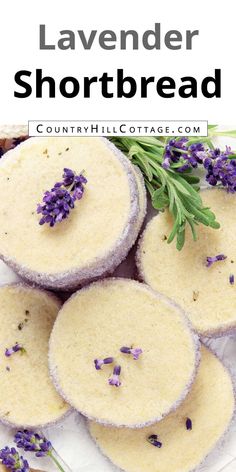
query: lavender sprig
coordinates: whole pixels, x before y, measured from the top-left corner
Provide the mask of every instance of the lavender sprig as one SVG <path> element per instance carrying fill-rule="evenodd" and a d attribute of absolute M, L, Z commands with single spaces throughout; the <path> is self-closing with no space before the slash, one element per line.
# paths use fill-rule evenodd
<path fill-rule="evenodd" d="M 110 377 L 108 381 L 109 385 L 113 386 L 118 387 L 121 385 L 120 376 L 121 370 L 121 366 L 115 366 L 113 371 L 113 375 Z"/>
<path fill-rule="evenodd" d="M 36 457 L 42 457 L 48 455 L 52 452 L 52 444 L 45 437 L 31 431 L 25 430 L 21 431 L 19 431 L 15 434 L 14 441 L 19 449 L 20 448 L 24 449 L 24 451 L 29 452 L 35 452 Z"/>
<path fill-rule="evenodd" d="M 142 349 L 140 348 L 133 348 L 124 346 L 120 348 L 120 352 L 121 352 L 125 354 L 130 354 L 132 355 L 134 360 L 138 360 L 140 355 L 143 353 Z"/>
<path fill-rule="evenodd" d="M 190 226 L 194 240 L 198 239 L 196 230 L 199 223 L 209 226 L 215 229 L 220 227 L 213 212 L 209 209 L 204 207 L 199 191 L 199 178 L 193 174 L 193 169 L 199 156 L 195 156 L 195 153 L 200 153 L 203 147 L 203 142 L 199 143 L 195 137 L 195 142 L 190 141 L 186 138 L 179 140 L 170 140 L 165 137 L 113 137 L 111 139 L 116 146 L 128 156 L 132 163 L 138 166 L 143 174 L 145 181 L 146 187 L 151 197 L 153 207 L 157 210 L 163 210 L 168 207 L 173 220 L 173 226 L 166 243 L 170 243 L 176 238 L 176 245 L 178 250 L 181 250 L 185 241 L 185 230 L 187 225 Z M 188 147 L 193 146 L 191 152 L 191 158 L 192 165 L 181 155 L 186 156 Z M 209 138 L 202 138 L 205 144 L 209 141 Z"/>
<path fill-rule="evenodd" d="M 65 471 L 60 463 L 57 458 L 51 442 L 46 439 L 44 435 L 27 430 L 20 430 L 15 434 L 14 441 L 19 449 L 21 448 L 27 452 L 34 452 L 37 457 L 43 457 L 47 456 L 52 460 L 61 472 L 65 472 Z"/>
<path fill-rule="evenodd" d="M 236 160 L 234 155 L 229 146 L 226 146 L 225 151 L 221 151 L 219 148 L 211 149 L 202 143 L 201 142 L 194 144 L 188 144 L 188 138 L 182 138 L 180 139 L 173 139 L 166 145 L 164 153 L 162 167 L 166 169 L 175 168 L 177 172 L 183 172 L 192 168 L 196 168 L 200 165 L 204 166 L 207 172 L 206 177 L 206 181 L 212 186 L 219 184 L 226 188 L 227 192 L 236 193 Z"/>
<path fill-rule="evenodd" d="M 44 193 L 43 202 L 37 205 L 37 214 L 43 214 L 38 224 L 42 225 L 46 223 L 51 227 L 65 219 L 69 216 L 71 210 L 74 209 L 76 200 L 80 200 L 83 196 L 84 192 L 84 186 L 87 182 L 87 180 L 82 173 L 78 175 L 70 169 L 64 167 L 63 179 L 61 182 L 57 182 L 51 190 Z"/>
<path fill-rule="evenodd" d="M 23 458 L 24 457 L 19 455 L 15 448 L 12 448 L 6 447 L 0 450 L 0 460 L 4 466 L 5 465 L 10 471 L 24 472 L 28 472 L 30 471 L 28 461 Z"/>

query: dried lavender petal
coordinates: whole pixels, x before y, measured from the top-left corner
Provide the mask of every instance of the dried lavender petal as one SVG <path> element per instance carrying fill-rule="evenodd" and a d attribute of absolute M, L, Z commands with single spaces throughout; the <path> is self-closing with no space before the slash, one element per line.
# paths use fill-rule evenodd
<path fill-rule="evenodd" d="M 161 448 L 162 447 L 162 443 L 158 440 L 158 435 L 154 434 L 152 435 L 150 435 L 147 439 L 148 442 L 154 446 L 158 448 Z"/>
<path fill-rule="evenodd" d="M 234 279 L 235 279 L 233 274 L 230 274 L 229 279 L 230 284 L 233 285 L 234 285 Z"/>
<path fill-rule="evenodd" d="M 96 370 L 101 370 L 101 368 L 104 363 L 102 359 L 96 359 L 95 358 L 94 363 Z"/>
<path fill-rule="evenodd" d="M 211 267 L 213 263 L 220 261 L 222 261 L 226 259 L 228 257 L 223 254 L 221 254 L 211 257 L 208 256 L 206 259 L 206 265 L 207 267 Z"/>
<path fill-rule="evenodd" d="M 124 346 L 120 348 L 120 352 L 124 353 L 125 354 L 130 354 L 131 347 L 130 349 L 130 347 L 126 347 Z"/>
<path fill-rule="evenodd" d="M 19 351 L 24 352 L 25 352 L 25 349 L 17 343 L 15 345 L 10 348 L 7 348 L 5 351 L 5 355 L 6 357 L 10 357 L 13 354 Z"/>
<path fill-rule="evenodd" d="M 96 370 L 101 370 L 102 366 L 108 364 L 110 364 L 114 362 L 114 358 L 112 357 L 107 357 L 109 358 L 101 359 L 95 359 L 94 362 Z"/>
<path fill-rule="evenodd" d="M 189 418 L 187 418 L 186 421 L 186 429 L 188 430 L 192 430 L 192 420 Z"/>
<path fill-rule="evenodd" d="M 104 361 L 104 364 L 110 364 L 114 362 L 114 358 L 113 357 L 109 357 L 107 358 L 106 358 L 102 361 Z"/>
<path fill-rule="evenodd" d="M 132 350 L 130 351 L 132 355 L 134 360 L 138 360 L 140 355 L 143 353 L 142 349 L 140 348 L 132 348 L 134 349 L 130 349 Z"/>
<path fill-rule="evenodd" d="M 121 385 L 121 382 L 119 378 L 121 371 L 121 366 L 118 365 L 114 367 L 113 374 L 109 379 L 108 381 L 109 385 L 113 386 L 118 387 Z"/>
<path fill-rule="evenodd" d="M 139 357 L 143 352 L 141 348 L 133 348 L 124 346 L 120 348 L 120 352 L 124 353 L 125 354 L 130 354 L 132 355 L 134 360 L 138 360 Z"/>

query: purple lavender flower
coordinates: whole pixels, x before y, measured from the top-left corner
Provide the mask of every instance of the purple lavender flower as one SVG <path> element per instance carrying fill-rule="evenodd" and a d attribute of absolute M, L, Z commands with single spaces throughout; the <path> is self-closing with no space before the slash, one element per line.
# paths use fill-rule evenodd
<path fill-rule="evenodd" d="M 121 382 L 119 378 L 121 371 L 121 367 L 119 366 L 115 366 L 113 371 L 113 375 L 109 378 L 108 383 L 109 381 L 109 385 L 113 386 L 118 387 L 121 385 Z"/>
<path fill-rule="evenodd" d="M 35 452 L 36 457 L 41 457 L 49 455 L 51 455 L 52 450 L 52 446 L 51 442 L 47 440 L 44 436 L 34 432 L 26 430 L 21 430 L 23 431 L 19 431 L 15 434 L 14 441 L 19 449 L 20 448 L 24 449 L 24 451 L 29 452 Z"/>
<path fill-rule="evenodd" d="M 63 185 L 66 187 L 72 185 L 74 183 L 75 175 L 74 171 L 68 168 L 64 168 L 63 179 Z"/>
<path fill-rule="evenodd" d="M 59 461 L 59 458 L 56 452 L 53 448 L 51 442 L 46 439 L 43 434 L 36 433 L 32 431 L 26 430 L 20 430 L 15 434 L 14 441 L 18 448 L 22 448 L 27 452 L 34 452 L 36 457 L 42 457 L 46 456 L 50 458 L 61 472 L 65 472 L 62 466 Z M 25 471 L 28 472 L 29 468 Z M 21 469 L 18 470 L 21 472 Z M 22 471 L 23 472 L 23 468 Z"/>
<path fill-rule="evenodd" d="M 182 172 L 184 172 L 190 168 L 188 167 L 190 167 L 188 162 L 185 163 L 181 166 L 176 169 L 177 171 L 181 173 Z"/>
<path fill-rule="evenodd" d="M 76 173 L 70 169 L 66 168 L 64 168 L 63 180 L 62 184 L 66 187 L 71 187 L 70 191 L 75 192 L 76 192 L 80 195 L 82 195 L 78 198 L 77 196 L 76 199 L 82 198 L 80 197 L 82 197 L 84 189 L 84 185 L 85 183 L 86 185 L 87 181 L 82 172 L 80 175 L 76 175 Z"/>
<path fill-rule="evenodd" d="M 187 138 L 176 139 L 171 139 L 167 145 L 166 145 L 164 153 L 162 167 L 169 170 L 171 162 L 175 163 L 179 161 L 181 157 L 185 157 L 187 150 L 186 144 L 188 140 Z"/>
<path fill-rule="evenodd" d="M 175 151 L 174 149 L 173 154 L 177 157 L 179 157 L 178 149 L 182 150 L 186 150 L 188 149 L 186 145 L 188 141 L 188 138 L 184 137 L 176 139 L 171 139 L 168 144 L 171 148 L 175 148 Z"/>
<path fill-rule="evenodd" d="M 123 347 L 120 348 L 120 352 L 124 353 L 125 354 L 130 354 L 132 355 L 134 360 L 138 360 L 139 358 L 139 357 L 143 352 L 141 348 L 132 348 L 123 346 Z"/>
<path fill-rule="evenodd" d="M 234 285 L 234 283 L 235 279 L 233 274 L 230 274 L 229 279 L 230 284 L 233 285 Z"/>
<path fill-rule="evenodd" d="M 24 472 L 28 472 L 30 471 L 28 462 L 23 457 L 19 455 L 15 448 L 12 448 L 6 447 L 0 450 L 0 460 L 4 466 L 5 465 L 10 471 Z"/>
<path fill-rule="evenodd" d="M 189 418 L 187 418 L 186 421 L 186 429 L 188 430 L 192 430 L 192 420 Z"/>
<path fill-rule="evenodd" d="M 162 166 L 166 169 L 170 168 L 171 163 L 175 163 L 182 162 L 182 166 L 175 168 L 179 172 L 183 172 L 187 170 L 191 167 L 194 168 L 203 163 L 203 160 L 206 156 L 206 151 L 202 143 L 198 143 L 187 146 L 188 138 L 181 138 L 179 139 L 171 139 L 165 148 L 163 161 Z"/>
<path fill-rule="evenodd" d="M 109 358 L 101 359 L 95 359 L 94 362 L 96 370 L 101 370 L 102 366 L 108 364 L 110 364 L 114 362 L 114 358 L 112 357 L 107 357 Z"/>
<path fill-rule="evenodd" d="M 13 354 L 19 351 L 21 351 L 23 354 L 25 351 L 25 349 L 17 343 L 13 346 L 14 347 L 8 348 L 5 350 L 5 355 L 6 357 L 10 357 Z"/>
<path fill-rule="evenodd" d="M 170 156 L 169 158 L 166 154 L 164 157 L 164 159 L 162 165 L 163 168 L 167 170 L 170 168 L 171 161 Z"/>
<path fill-rule="evenodd" d="M 233 193 L 236 191 L 236 159 L 230 158 L 230 156 L 232 153 L 230 147 L 226 147 L 226 151 L 222 152 L 218 149 L 213 150 L 209 151 L 209 156 L 204 162 L 204 166 L 207 171 L 206 179 L 209 184 L 213 186 L 220 184 L 226 188 L 228 192 Z"/>
<path fill-rule="evenodd" d="M 206 149 L 203 143 L 197 143 L 190 145 L 187 144 L 189 138 L 183 138 L 179 139 L 173 139 L 169 141 L 165 148 L 163 159 L 162 167 L 167 170 L 170 169 L 172 163 L 174 164 L 179 163 L 179 166 L 175 166 L 175 170 L 178 172 L 184 172 L 191 168 L 196 168 L 199 164 L 204 166 L 207 171 L 206 179 L 210 186 L 214 186 L 220 184 L 227 189 L 227 191 L 232 193 L 236 192 L 236 159 L 230 158 L 232 154 L 230 146 L 226 146 L 225 151 L 221 151 L 219 148 L 211 149 Z"/>
<path fill-rule="evenodd" d="M 208 267 L 212 266 L 212 264 L 216 262 L 225 260 L 228 257 L 223 254 L 221 254 L 211 257 L 207 257 L 206 261 L 207 259 L 206 266 Z"/>
<path fill-rule="evenodd" d="M 147 438 L 147 439 L 149 443 L 158 448 L 161 448 L 162 447 L 162 443 L 158 440 L 158 435 L 154 434 L 153 434 L 151 435 Z"/>
<path fill-rule="evenodd" d="M 84 191 L 84 186 L 87 182 L 87 179 L 82 175 L 84 174 L 77 175 L 70 169 L 64 168 L 63 180 L 61 182 L 57 182 L 51 190 L 44 193 L 43 202 L 37 206 L 37 213 L 42 214 L 42 218 L 40 219 L 39 224 L 42 225 L 46 223 L 53 227 L 55 224 L 60 222 L 65 219 L 69 216 L 71 210 L 74 209 L 76 200 L 80 200 L 82 198 Z"/>
<path fill-rule="evenodd" d="M 58 187 L 54 187 L 51 191 L 46 191 L 44 195 L 43 200 L 44 204 L 38 204 L 37 209 L 37 214 L 41 213 L 43 215 L 39 222 L 40 225 L 47 223 L 52 227 L 57 223 L 61 221 L 69 216 L 70 210 L 74 208 L 74 201 L 72 197 L 68 191 L 64 189 Z"/>

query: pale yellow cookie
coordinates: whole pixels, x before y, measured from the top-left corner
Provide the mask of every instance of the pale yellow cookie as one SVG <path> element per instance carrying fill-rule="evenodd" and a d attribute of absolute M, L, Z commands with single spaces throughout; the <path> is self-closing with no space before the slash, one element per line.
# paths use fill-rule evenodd
<path fill-rule="evenodd" d="M 34 428 L 52 424 L 58 421 L 69 411 L 69 407 L 57 393 L 49 377 L 48 364 L 48 342 L 51 330 L 60 306 L 60 301 L 49 293 L 18 284 L 0 287 L 0 323 L 1 327 L 0 334 L 0 421 L 10 426 Z M 16 344 L 18 348 L 14 351 Z"/>
<path fill-rule="evenodd" d="M 64 304 L 55 323 L 50 340 L 49 358 L 51 375 L 57 389 L 70 404 L 84 415 L 103 423 L 120 426 L 137 427 L 157 421 L 177 407 L 187 394 L 195 377 L 198 360 L 198 339 L 193 333 L 181 310 L 156 295 L 148 286 L 132 280 L 112 278 L 92 284 L 76 293 Z M 121 384 L 118 388 L 108 383 L 116 365 L 121 367 L 120 380 Z M 138 360 L 134 360 L 132 355 L 119 352 L 122 347 L 140 348 L 143 352 Z M 94 360 L 114 357 L 114 363 L 102 366 L 102 370 L 96 370 Z"/>
<path fill-rule="evenodd" d="M 137 261 L 140 277 L 154 289 L 172 299 L 185 310 L 194 326 L 201 335 L 216 336 L 227 333 L 236 328 L 236 202 L 235 196 L 219 189 L 202 190 L 201 196 L 206 207 L 210 207 L 215 213 L 221 225 L 221 229 L 215 230 L 201 225 L 197 228 L 198 240 L 194 242 L 188 228 L 186 232 L 186 242 L 181 252 L 177 251 L 174 243 L 168 244 L 166 239 L 171 230 L 172 222 L 168 212 L 161 213 L 152 219 L 147 226 L 141 238 L 137 255 Z M 227 259 L 217 261 L 207 268 L 207 257 L 212 257 L 222 255 Z M 235 284 L 230 284 L 232 274 L 235 278 Z"/>
<path fill-rule="evenodd" d="M 230 375 L 219 360 L 206 348 L 202 348 L 202 358 L 199 370 L 191 392 L 181 406 L 174 412 L 160 422 L 149 427 L 137 430 L 132 430 L 125 428 L 120 429 L 112 427 L 108 428 L 91 421 L 89 427 L 92 436 L 101 450 L 113 463 L 126 472 L 189 472 L 195 469 L 205 458 L 228 429 L 234 412 L 235 406 L 234 392 Z M 160 448 L 149 443 L 148 438 L 152 435 L 158 435 L 157 441 L 162 444 Z"/>
<path fill-rule="evenodd" d="M 141 182 L 129 160 L 105 138 L 31 138 L 5 154 L 0 162 L 0 184 L 3 197 L 0 218 L 0 257 L 22 277 L 47 288 L 70 290 L 113 271 L 126 256 L 136 239 L 145 214 L 144 208 L 145 204 L 141 202 L 143 187 Z M 70 168 L 78 174 L 83 171 L 88 181 L 85 187 L 83 198 L 75 203 L 75 209 L 71 210 L 69 217 L 51 228 L 46 224 L 39 226 L 40 215 L 36 212 L 37 204 L 42 202 L 44 192 L 51 189 L 55 183 L 61 181 L 64 167 Z"/>

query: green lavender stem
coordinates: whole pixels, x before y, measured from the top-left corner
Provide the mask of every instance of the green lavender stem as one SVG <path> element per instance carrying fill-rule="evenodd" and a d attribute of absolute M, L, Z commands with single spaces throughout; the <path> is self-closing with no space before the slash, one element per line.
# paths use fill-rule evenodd
<path fill-rule="evenodd" d="M 205 208 L 199 194 L 199 178 L 194 174 L 193 169 L 189 169 L 184 172 L 179 173 L 178 168 L 182 166 L 184 162 L 184 158 L 176 163 L 172 163 L 170 169 L 164 169 L 162 165 L 165 146 L 171 137 L 116 137 L 109 138 L 122 152 L 126 154 L 133 164 L 139 167 L 144 177 L 146 187 L 151 197 L 153 207 L 157 210 L 164 211 L 168 207 L 173 219 L 173 227 L 168 239 L 169 244 L 176 237 L 177 245 L 177 249 L 181 250 L 185 241 L 185 231 L 187 224 L 191 228 L 193 239 L 197 240 L 196 228 L 199 223 L 216 229 L 220 226 L 215 217 L 214 213 L 209 209 Z M 236 130 L 230 131 L 217 131 L 217 125 L 210 125 L 208 131 L 208 137 L 189 137 L 188 145 L 199 143 L 203 144 L 212 150 L 214 146 L 212 139 L 217 136 L 226 136 L 236 138 Z M 230 158 L 236 158 L 235 154 Z M 181 150 L 177 149 L 180 154 Z"/>
<path fill-rule="evenodd" d="M 49 454 L 48 452 L 48 455 L 55 464 L 60 471 L 62 472 L 66 472 L 62 466 L 59 461 L 51 451 Z"/>

